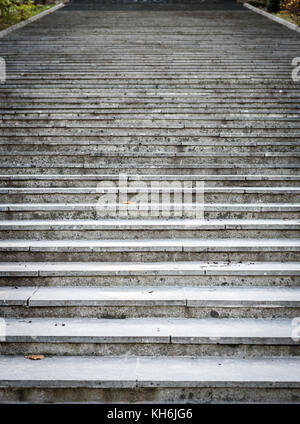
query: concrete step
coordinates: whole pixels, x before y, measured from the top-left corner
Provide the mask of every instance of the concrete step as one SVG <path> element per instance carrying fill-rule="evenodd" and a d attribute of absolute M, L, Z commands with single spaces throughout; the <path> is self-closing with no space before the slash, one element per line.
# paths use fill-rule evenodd
<path fill-rule="evenodd" d="M 77 72 L 60 68 L 59 63 L 56 63 L 56 70 L 52 66 L 51 71 L 47 74 L 37 71 L 34 72 L 29 75 L 19 70 L 16 65 L 26 66 L 26 62 L 20 60 L 16 60 L 10 73 L 8 83 L 8 87 L 19 87 L 27 89 L 29 85 L 35 88 L 43 88 L 55 85 L 60 88 L 64 88 L 68 86 L 78 88 L 94 86 L 99 89 L 110 87 L 114 89 L 126 86 L 139 89 L 144 87 L 148 88 L 152 85 L 156 88 L 162 88 L 159 86 L 169 87 L 172 83 L 172 87 L 189 88 L 193 86 L 196 88 L 214 88 L 219 89 L 221 85 L 226 85 L 232 88 L 234 84 L 243 89 L 248 88 L 250 84 L 255 89 L 270 88 L 274 88 L 274 80 L 268 76 L 270 70 L 274 71 L 274 65 L 264 69 L 259 64 L 256 66 L 241 65 L 239 70 L 236 64 L 228 65 L 224 64 L 222 77 L 219 71 L 215 72 L 211 72 L 211 64 L 202 64 L 201 68 L 192 70 L 193 64 L 182 69 L 182 63 L 177 63 L 178 67 L 177 71 L 173 74 L 171 70 L 166 70 L 165 75 L 159 67 L 164 64 L 158 61 L 154 62 L 158 67 L 148 69 L 149 63 L 144 63 L 145 67 L 142 70 L 132 71 L 128 74 L 125 69 L 130 69 L 131 62 L 113 72 L 109 72 L 116 68 L 116 64 L 111 65 L 102 70 L 102 72 L 97 72 L 96 63 L 93 63 L 93 68 L 88 71 L 88 65 L 84 67 L 79 63 L 76 64 Z M 277 69 L 276 81 L 281 80 L 281 87 L 287 89 L 292 87 L 292 82 L 287 80 L 286 77 L 289 71 L 287 63 L 285 66 L 279 65 Z M 250 75 L 255 69 L 256 73 L 255 79 L 249 81 Z M 32 59 L 36 66 L 38 57 Z M 220 84 L 220 78 L 222 78 L 222 84 Z"/>
<path fill-rule="evenodd" d="M 216 262 L 201 262 L 197 261 L 181 262 L 170 262 L 54 262 L 0 262 L 0 276 L 3 286 L 84 286 L 150 286 L 182 286 L 186 287 L 193 286 L 275 286 L 294 287 L 299 285 L 300 266 L 298 262 Z"/>
<path fill-rule="evenodd" d="M 215 153 L 173 153 L 160 151 L 152 152 L 91 152 L 87 153 L 73 152 L 69 152 L 66 148 L 64 152 L 35 152 L 34 155 L 30 152 L 24 151 L 11 151 L 1 152 L 0 159 L 0 168 L 17 167 L 17 168 L 28 167 L 36 168 L 40 167 L 57 168 L 75 167 L 86 168 L 115 168 L 117 163 L 118 168 L 131 166 L 135 168 L 151 166 L 155 166 L 159 168 L 176 168 L 178 164 L 182 168 L 199 168 L 203 167 L 210 168 L 234 168 L 243 166 L 257 168 L 265 166 L 269 168 L 300 168 L 300 152 L 282 152 L 250 153 L 226 153 L 221 154 Z"/>
<path fill-rule="evenodd" d="M 15 134 L 5 133 L 1 134 L 0 139 L 2 144 L 11 142 L 19 145 L 26 144 L 41 144 L 47 142 L 59 145 L 66 144 L 99 145 L 103 144 L 122 145 L 128 145 L 135 144 L 141 147 L 145 144 L 151 146 L 157 146 L 166 145 L 166 147 L 174 145 L 200 146 L 211 145 L 215 142 L 216 146 L 220 145 L 229 146 L 260 145 L 264 145 L 270 148 L 291 143 L 297 144 L 297 135 L 296 131 L 289 134 L 264 133 L 258 136 L 255 132 L 228 132 L 221 130 L 211 134 L 201 134 L 202 141 L 200 145 L 198 135 L 191 133 L 187 135 L 173 132 L 169 134 L 163 131 L 161 133 L 147 134 L 137 130 L 137 134 L 131 133 L 126 135 L 125 133 L 117 135 L 102 133 L 102 131 L 92 134 L 82 134 L 82 132 L 76 132 L 73 134 L 64 134 L 61 136 L 58 134 L 49 135 L 45 134 Z M 146 110 L 145 113 L 151 113 Z"/>
<path fill-rule="evenodd" d="M 129 90 L 133 92 L 137 90 L 142 90 L 146 91 L 151 90 L 167 90 L 170 86 L 164 82 L 151 82 L 151 81 L 142 83 L 132 82 L 123 82 L 122 80 L 114 81 L 79 81 L 75 81 L 71 82 L 42 81 L 31 84 L 30 80 L 26 84 L 18 83 L 16 84 L 7 82 L 7 88 L 16 91 L 24 90 L 26 86 L 33 90 L 37 90 L 40 96 L 42 91 L 47 89 L 51 92 L 57 93 L 61 90 L 64 91 L 69 89 L 71 92 L 75 88 L 82 91 L 84 95 L 85 90 L 95 90 L 103 88 L 105 90 L 118 88 L 120 90 Z M 219 86 L 213 82 L 219 77 L 215 74 L 212 78 L 212 83 L 198 82 L 187 81 L 183 80 L 173 84 L 172 89 L 177 91 L 183 89 L 196 91 L 200 88 L 208 91 L 215 90 L 218 92 Z M 245 94 L 247 97 L 249 86 L 243 86 L 243 80 L 234 84 L 236 80 L 234 75 L 232 74 L 228 76 L 230 80 L 224 84 L 224 89 L 232 90 L 233 87 L 240 88 Z M 272 91 L 274 85 L 274 81 L 267 81 L 263 78 L 268 78 L 268 73 L 266 70 L 265 74 L 258 75 L 257 84 L 260 83 L 264 91 Z M 288 96 L 293 94 L 294 86 L 292 82 L 289 84 L 282 83 L 282 87 Z M 286 78 L 287 74 L 285 73 L 277 77 L 277 82 L 280 83 Z M 257 87 L 253 86 L 252 90 L 257 92 Z M 220 96 L 224 96 L 224 93 L 219 92 Z M 207 75 L 203 75 L 204 79 L 207 79 Z M 99 97 L 104 94 L 99 93 Z M 122 93 L 120 93 L 121 98 Z"/>
<path fill-rule="evenodd" d="M 14 174 L 46 174 L 53 175 L 74 174 L 81 175 L 94 173 L 95 175 L 100 174 L 132 174 L 153 175 L 154 170 L 159 175 L 175 174 L 180 175 L 216 175 L 220 174 L 239 175 L 245 175 L 245 173 L 252 175 L 285 175 L 296 176 L 300 175 L 298 160 L 294 159 L 294 163 L 287 163 L 277 164 L 275 158 L 272 164 L 241 164 L 237 163 L 229 164 L 218 164 L 214 163 L 208 164 L 169 164 L 161 163 L 160 165 L 146 162 L 143 164 L 125 164 L 121 165 L 117 163 L 100 165 L 95 158 L 94 164 L 84 163 L 61 162 L 56 163 L 54 159 L 44 162 L 43 159 L 37 160 L 28 160 L 21 163 L 17 160 L 0 160 L 1 174 L 11 174 L 13 168 Z"/>
<path fill-rule="evenodd" d="M 184 203 L 151 203 L 151 209 L 149 202 L 145 203 L 112 203 L 104 204 L 99 202 L 97 203 L 42 203 L 38 204 L 28 203 L 9 203 L 0 205 L 0 218 L 5 220 L 34 219 L 105 219 L 122 218 L 126 219 L 131 218 L 136 219 L 140 218 L 147 219 L 159 218 L 178 219 L 212 219 L 298 219 L 299 215 L 300 205 L 296 203 L 208 203 Z"/>
<path fill-rule="evenodd" d="M 208 74 L 208 68 L 203 68 L 190 75 L 192 69 L 185 68 L 186 71 L 184 76 L 180 73 L 172 76 L 168 75 L 163 76 L 158 70 L 150 76 L 151 71 L 146 65 L 141 73 L 132 73 L 126 77 L 126 68 L 123 68 L 116 76 L 106 77 L 110 70 L 114 70 L 113 66 L 107 67 L 103 75 L 97 75 L 94 67 L 94 72 L 88 71 L 84 76 L 84 68 L 79 67 L 79 74 L 69 72 L 59 74 L 52 68 L 52 72 L 46 76 L 34 74 L 30 77 L 24 77 L 22 73 L 17 76 L 13 73 L 7 82 L 8 87 L 14 89 L 28 89 L 29 86 L 35 89 L 55 88 L 56 89 L 90 89 L 94 87 L 96 89 L 105 89 L 110 88 L 114 90 L 117 88 L 121 90 L 125 88 L 133 90 L 138 89 L 168 89 L 172 83 L 172 88 L 185 89 L 199 89 L 199 87 L 206 89 L 220 89 L 219 79 L 221 76 L 219 72 Z M 246 67 L 241 67 L 241 69 L 224 67 L 222 78 L 222 85 L 231 89 L 236 86 L 243 90 L 249 88 L 249 84 L 246 79 L 251 77 L 253 69 Z M 255 80 L 250 84 L 254 90 L 269 89 L 274 89 L 274 80 L 269 77 L 269 72 L 273 67 L 264 70 L 257 68 Z M 287 90 L 293 88 L 293 81 L 286 81 L 287 69 L 279 69 L 276 80 L 281 82 L 281 87 Z M 241 75 L 240 70 L 244 71 L 243 77 Z M 16 62 L 19 64 L 22 66 L 22 62 Z"/>
<path fill-rule="evenodd" d="M 143 100 L 164 97 L 168 101 L 174 102 L 184 96 L 186 100 L 190 101 L 199 100 L 199 96 L 203 100 L 203 92 L 205 92 L 210 101 L 219 99 L 228 101 L 233 100 L 233 102 L 253 100 L 257 101 L 272 98 L 283 102 L 290 99 L 294 99 L 299 97 L 299 88 L 292 85 L 288 88 L 279 89 L 276 85 L 271 89 L 267 86 L 253 91 L 252 83 L 247 84 L 245 88 L 241 88 L 237 91 L 234 86 L 228 86 L 225 78 L 225 82 L 217 88 L 207 88 L 199 86 L 196 88 L 175 87 L 174 90 L 170 85 L 163 88 L 132 87 L 127 93 L 126 88 L 87 88 L 89 87 L 78 88 L 74 87 L 73 89 L 56 87 L 34 88 L 36 87 L 13 88 L 13 94 L 21 99 L 34 97 L 37 98 L 44 97 L 45 99 L 54 98 L 57 100 L 68 96 L 78 99 L 82 96 L 97 99 L 111 99 L 115 100 L 121 98 L 125 99 L 133 98 Z M 9 86 L 4 86 L 1 91 L 2 93 L 2 98 L 12 90 Z M 290 73 L 285 73 L 285 77 L 290 76 Z M 296 48 L 294 54 L 298 54 Z M 245 82 L 248 80 L 246 75 Z M 214 77 L 218 78 L 219 74 Z"/>
<path fill-rule="evenodd" d="M 147 122 L 152 119 L 156 121 L 170 121 L 178 124 L 186 120 L 193 122 L 210 121 L 214 122 L 219 120 L 226 121 L 247 121 L 262 121 L 266 122 L 275 120 L 282 121 L 297 121 L 298 117 L 298 108 L 295 112 L 285 111 L 264 113 L 260 111 L 242 112 L 244 111 L 223 113 L 222 112 L 216 113 L 206 111 L 193 111 L 189 110 L 185 112 L 181 110 L 173 111 L 169 113 L 160 109 L 156 110 L 142 109 L 137 109 L 137 112 L 113 110 L 109 112 L 91 112 L 88 110 L 77 113 L 68 111 L 60 112 L 54 112 L 50 111 L 46 112 L 21 112 L 18 110 L 11 110 L 7 113 L 0 110 L 2 120 L 6 123 L 29 121 L 29 123 L 35 123 L 46 122 L 54 120 L 57 121 L 72 120 L 81 121 L 104 122 L 108 121 L 113 122 L 122 122 L 122 120 L 130 121 L 134 119 L 138 122 L 141 120 Z M 29 77 L 27 82 L 31 84 Z"/>
<path fill-rule="evenodd" d="M 0 225 L 0 239 L 48 240 L 79 239 L 91 240 L 114 239 L 188 238 L 196 237 L 205 239 L 228 238 L 284 238 L 297 238 L 300 230 L 300 220 L 208 220 L 140 219 L 136 220 L 116 219 L 106 219 L 70 220 L 1 220 Z"/>
<path fill-rule="evenodd" d="M 2 112 L 1 117 L 4 127 L 15 125 L 21 126 L 40 127 L 42 123 L 47 126 L 52 122 L 59 126 L 63 123 L 70 121 L 77 124 L 82 121 L 83 126 L 90 124 L 100 124 L 104 123 L 109 126 L 112 123 L 119 123 L 123 126 L 126 123 L 130 124 L 134 122 L 138 124 L 147 123 L 151 121 L 157 123 L 162 121 L 163 127 L 167 123 L 176 125 L 176 129 L 182 123 L 187 124 L 185 128 L 189 128 L 192 124 L 199 124 L 201 129 L 202 124 L 213 123 L 224 124 L 227 122 L 231 125 L 235 123 L 240 126 L 240 121 L 247 123 L 245 127 L 247 128 L 249 123 L 256 124 L 262 122 L 266 123 L 273 122 L 275 119 L 283 125 L 287 122 L 298 122 L 298 113 L 257 113 L 217 113 L 183 113 L 183 112 L 168 114 L 161 111 L 154 112 L 128 113 L 124 112 L 120 114 L 116 113 L 88 113 L 88 111 L 81 113 L 22 113 L 17 112 L 8 114 Z M 28 84 L 32 84 L 29 79 Z M 74 84 L 77 84 L 76 79 Z"/>
<path fill-rule="evenodd" d="M 236 186 L 243 187 L 281 187 L 300 186 L 300 175 L 267 175 L 257 174 L 251 175 L 247 174 L 235 175 L 211 175 L 195 174 L 185 175 L 181 174 L 171 175 L 161 175 L 157 174 L 147 175 L 139 174 L 135 175 L 131 173 L 125 175 L 123 172 L 121 178 L 127 179 L 129 185 L 142 180 L 144 186 L 149 186 L 152 181 L 162 181 L 166 183 L 172 183 L 180 181 L 183 185 L 184 181 L 192 182 L 193 186 L 198 181 L 204 181 L 206 187 L 232 187 Z M 108 174 L 104 175 L 98 174 L 65 174 L 61 175 L 53 174 L 48 175 L 43 173 L 39 174 L 0 174 L 0 187 L 34 187 L 38 188 L 45 187 L 88 187 L 102 185 L 107 181 L 119 182 L 121 175 L 113 174 Z"/>
<path fill-rule="evenodd" d="M 158 356 L 162 354 L 174 356 L 179 356 L 191 354 L 195 356 L 239 356 L 245 354 L 249 356 L 283 356 L 299 356 L 299 339 L 293 337 L 293 324 L 291 319 L 276 319 L 272 320 L 260 319 L 209 319 L 153 318 L 101 319 L 77 318 L 5 318 L 5 339 L 0 342 L 0 353 L 7 355 L 29 354 L 35 352 L 46 355 L 146 355 Z"/>
<path fill-rule="evenodd" d="M 1 401 L 36 401 L 37 395 L 43 402 L 64 401 L 80 401 L 127 402 L 137 401 L 162 402 L 185 402 L 190 401 L 203 403 L 208 402 L 297 402 L 300 396 L 299 358 L 291 357 L 282 358 L 266 357 L 240 358 L 206 357 L 201 358 L 183 357 L 76 357 L 61 356 L 48 357 L 40 361 L 31 361 L 21 356 L 0 356 L 1 371 L 0 396 Z"/>
<path fill-rule="evenodd" d="M 216 203 L 288 203 L 300 201 L 300 187 L 237 187 L 206 187 L 205 183 L 195 182 L 195 188 L 188 182 L 182 183 L 178 181 L 171 183 L 162 181 L 157 183 L 152 182 L 151 186 L 145 187 L 144 182 L 128 182 L 124 183 L 120 177 L 120 181 L 109 181 L 104 185 L 86 187 L 70 188 L 53 187 L 49 188 L 20 188 L 10 187 L 0 188 L 0 199 L 1 203 L 85 203 L 123 203 L 128 201 L 136 204 L 143 203 L 178 203 L 199 202 L 204 201 L 211 204 Z"/>
<path fill-rule="evenodd" d="M 251 83 L 247 82 L 247 78 L 251 78 L 252 69 L 241 66 L 241 69 L 234 68 L 228 69 L 224 69 L 222 77 L 219 73 L 208 74 L 207 69 L 198 70 L 194 67 L 184 68 L 179 64 L 177 70 L 182 72 L 172 77 L 169 76 L 171 70 L 169 68 L 166 76 L 162 76 L 163 69 L 159 63 L 157 65 L 158 69 L 155 71 L 146 63 L 138 74 L 130 71 L 130 64 L 117 72 L 115 66 L 104 66 L 104 72 L 97 74 L 95 65 L 91 71 L 79 64 L 75 65 L 72 73 L 70 68 L 72 64 L 64 64 L 59 75 L 59 65 L 50 68 L 51 72 L 46 76 L 42 72 L 36 77 L 40 69 L 37 66 L 34 68 L 36 72 L 30 77 L 23 77 L 26 70 L 26 63 L 17 61 L 11 69 L 12 73 L 7 83 L 8 87 L 14 89 L 28 89 L 28 87 L 35 89 L 85 89 L 120 89 L 141 90 L 168 89 L 172 83 L 172 89 L 194 89 L 196 90 L 200 88 L 210 90 L 214 89 L 218 90 L 222 87 L 227 87 L 230 89 L 237 87 L 242 90 L 248 89 L 250 85 L 256 90 L 274 89 L 274 79 L 270 78 L 269 72 L 274 70 L 275 66 L 264 70 L 256 69 L 256 77 Z M 287 69 L 281 69 L 278 67 L 276 81 L 281 83 L 281 88 L 288 92 L 293 86 L 293 82 L 286 79 L 288 73 Z M 109 78 L 107 76 L 110 70 L 115 75 Z M 124 78 L 125 71 L 129 71 L 126 78 Z M 74 70 L 78 69 L 78 75 Z M 241 77 L 241 71 L 245 74 Z M 222 84 L 220 84 L 220 78 L 222 78 Z M 152 77 L 149 76 L 152 70 Z M 176 70 L 176 65 L 172 68 Z M 18 69 L 20 73 L 16 75 Z"/>
<path fill-rule="evenodd" d="M 142 98 L 164 96 L 169 99 L 173 99 L 177 97 L 188 96 L 185 98 L 196 98 L 202 95 L 202 88 L 200 84 L 195 88 L 187 88 L 183 85 L 180 89 L 173 90 L 172 84 L 168 84 L 168 86 L 162 89 L 148 89 L 138 85 L 132 88 L 128 94 L 124 90 L 117 87 L 113 89 L 100 87 L 93 90 L 90 88 L 79 88 L 75 87 L 71 90 L 61 87 L 53 87 L 52 89 L 44 88 L 32 88 L 24 86 L 14 90 L 14 95 L 21 97 L 31 97 L 34 93 L 38 97 L 45 92 L 47 97 L 55 97 L 55 93 L 59 94 L 58 98 L 69 93 L 73 98 L 83 93 L 87 96 L 98 97 L 110 97 L 108 92 L 111 92 L 111 98 L 122 97 L 127 94 L 127 98 L 134 96 Z M 222 83 L 219 83 L 217 88 L 213 87 L 209 89 L 204 86 L 210 98 L 215 98 L 219 97 L 228 99 L 233 97 L 237 99 L 242 97 L 259 99 L 263 97 L 271 97 L 266 94 L 271 94 L 272 99 L 278 98 L 280 104 L 280 99 L 293 98 L 299 96 L 299 87 L 295 87 L 291 84 L 288 88 L 280 86 L 281 92 L 274 82 L 277 78 L 272 76 L 267 76 L 268 71 L 263 74 L 257 74 L 258 81 L 264 77 L 267 77 L 267 82 L 273 79 L 273 84 L 272 88 L 258 84 L 257 90 L 253 90 L 253 82 L 249 81 L 249 75 L 246 75 L 240 80 L 244 82 L 244 86 L 237 91 L 234 88 L 234 84 L 230 88 L 226 83 L 226 77 L 222 78 L 221 70 L 220 72 L 211 74 L 206 73 L 202 73 L 201 77 L 208 78 L 221 79 Z M 290 75 L 290 72 L 282 72 L 279 76 L 279 82 L 281 77 L 285 78 L 285 83 L 282 85 L 286 85 L 286 77 Z M 236 71 L 236 75 L 231 75 L 231 79 L 241 78 L 241 73 Z M 4 94 L 10 90 L 9 86 L 4 86 L 1 90 Z M 118 70 L 112 66 L 104 69 L 106 72 Z M 120 65 L 118 71 L 128 72 L 128 67 L 120 68 Z M 183 72 L 189 72 L 190 68 L 184 67 Z M 273 70 L 278 72 L 277 68 L 275 65 Z M 298 45 L 293 52 L 296 53 Z M 15 64 L 21 64 L 24 62 L 17 62 Z M 143 67 L 144 72 L 148 70 Z M 109 48 L 108 43 L 105 48 Z"/>
<path fill-rule="evenodd" d="M 157 78 L 152 78 L 142 77 L 139 79 L 129 78 L 125 81 L 121 78 L 114 78 L 108 79 L 96 77 L 79 78 L 75 77 L 72 81 L 62 78 L 58 80 L 56 78 L 24 80 L 26 81 L 12 79 L 8 80 L 7 87 L 13 90 L 27 89 L 29 87 L 36 90 L 44 90 L 48 88 L 50 90 L 68 89 L 73 90 L 74 88 L 83 90 L 90 89 L 109 89 L 113 90 L 117 88 L 121 90 L 164 90 L 169 88 L 168 80 L 160 78 L 157 74 Z M 192 90 L 202 89 L 211 90 L 217 90 L 221 88 L 218 82 L 219 74 L 214 74 L 209 77 L 206 72 L 199 73 L 198 79 L 179 78 L 176 80 L 171 81 L 173 90 L 179 90 L 183 89 Z M 224 80 L 223 86 L 229 89 L 236 87 L 246 91 L 250 86 L 244 83 L 246 78 L 251 76 L 251 70 L 248 70 L 244 77 L 240 79 L 239 74 L 232 72 L 228 72 Z M 272 90 L 274 86 L 274 80 L 268 79 L 269 75 L 268 70 L 257 75 L 255 82 L 252 86 L 253 91 L 258 90 L 260 85 L 262 90 Z M 294 88 L 293 82 L 288 83 L 285 81 L 287 74 L 286 70 L 277 76 L 276 80 L 281 83 L 281 87 L 287 92 Z M 114 72 L 113 68 L 106 68 L 108 72 L 110 69 Z"/>
<path fill-rule="evenodd" d="M 130 239 L 124 240 L 6 240 L 0 240 L 0 260 L 5 261 L 35 261 L 39 262 L 66 261 L 110 261 L 114 262 L 127 261 L 154 262 L 159 260 L 164 261 L 248 261 L 299 261 L 300 249 L 300 239 L 236 239 L 232 238 L 214 239 L 193 239 L 150 239 L 134 240 Z"/>
<path fill-rule="evenodd" d="M 0 153 L 5 153 L 14 145 L 14 153 L 21 155 L 24 150 L 28 155 L 28 152 L 42 154 L 42 152 L 56 154 L 60 153 L 65 155 L 66 149 L 69 153 L 84 155 L 88 155 L 94 153 L 106 155 L 112 153 L 119 154 L 123 153 L 127 155 L 132 153 L 134 158 L 139 151 L 141 155 L 144 153 L 155 153 L 159 149 L 165 151 L 163 152 L 177 155 L 181 153 L 191 156 L 191 153 L 208 155 L 217 153 L 226 155 L 235 153 L 245 155 L 266 153 L 266 151 L 276 153 L 290 153 L 299 151 L 299 147 L 296 141 L 276 141 L 272 138 L 268 141 L 243 141 L 245 142 L 209 140 L 204 141 L 200 144 L 192 141 L 186 142 L 180 140 L 168 141 L 163 139 L 146 137 L 146 139 L 137 141 L 132 137 L 130 141 L 128 137 L 123 140 L 121 138 L 109 137 L 93 141 L 88 138 L 80 137 L 75 138 L 67 137 L 59 138 L 52 140 L 48 137 L 42 137 L 37 139 L 33 137 L 24 137 L 0 137 Z"/>
<path fill-rule="evenodd" d="M 124 79 L 124 74 L 109 78 L 91 73 L 81 77 L 78 75 L 48 75 L 48 77 L 40 77 L 22 78 L 22 73 L 19 80 L 14 74 L 8 81 L 7 86 L 12 89 L 28 89 L 28 87 L 35 89 L 71 89 L 106 89 L 110 88 L 114 90 L 117 88 L 121 90 L 127 89 L 134 90 L 145 89 L 143 90 L 168 89 L 172 83 L 172 89 L 179 89 L 196 90 L 200 88 L 210 90 L 215 89 L 220 90 L 219 78 L 222 77 L 222 85 L 230 89 L 237 87 L 244 90 L 249 88 L 246 79 L 251 77 L 253 69 L 224 69 L 222 76 L 216 72 L 209 75 L 205 68 L 190 77 L 188 74 L 192 69 L 186 69 L 186 76 L 178 75 L 174 78 L 168 78 L 168 74 L 163 78 L 159 72 L 153 74 L 151 79 L 147 74 L 147 65 L 145 65 L 145 73 L 141 72 L 139 77 L 135 74 Z M 274 80 L 269 77 L 270 68 L 262 71 L 257 69 L 255 79 L 251 85 L 254 90 L 274 89 Z M 278 70 L 278 74 L 275 82 L 281 82 L 281 86 L 286 92 L 293 88 L 293 82 L 285 80 L 288 74 L 287 69 Z M 106 67 L 107 72 L 116 70 L 113 67 Z M 84 74 L 84 68 L 79 68 L 79 74 Z M 242 78 L 240 72 L 245 71 Z M 123 73 L 126 73 L 126 68 L 123 68 Z"/>
<path fill-rule="evenodd" d="M 142 288 L 137 286 L 113 287 L 8 287 L 0 287 L 0 310 L 3 318 L 39 317 L 70 318 L 84 317 L 93 318 L 146 318 L 161 317 L 168 318 L 172 317 L 181 318 L 254 318 L 297 318 L 299 314 L 300 302 L 300 289 L 296 287 L 225 287 L 221 286 L 211 287 L 164 287 L 146 286 Z"/>
<path fill-rule="evenodd" d="M 299 109 L 299 107 L 297 99 L 267 99 L 266 101 L 251 99 L 240 99 L 238 102 L 231 99 L 227 102 L 223 97 L 218 100 L 210 99 L 203 101 L 200 97 L 189 102 L 183 97 L 174 103 L 163 98 L 152 98 L 144 101 L 140 100 L 136 105 L 125 99 L 121 99 L 117 102 L 111 99 L 107 98 L 100 101 L 94 98 L 85 98 L 77 99 L 72 96 L 69 98 L 52 99 L 39 97 L 35 98 L 29 96 L 26 100 L 13 95 L 5 102 L 0 92 L 0 113 L 15 113 L 15 111 L 25 113 L 29 111 L 36 112 L 41 112 L 55 111 L 56 113 L 68 111 L 78 113 L 78 111 L 105 113 L 111 113 L 114 111 L 117 113 L 127 112 L 137 113 L 143 111 L 147 112 L 156 111 L 161 111 L 162 113 L 187 112 L 191 113 L 197 111 L 216 113 L 232 111 L 241 111 L 269 113 L 284 112 L 296 113 Z"/>
<path fill-rule="evenodd" d="M 205 123 L 200 126 L 199 124 L 193 124 L 190 128 L 182 124 L 165 125 L 159 122 L 155 123 L 151 121 L 142 125 L 136 122 L 120 124 L 107 124 L 103 123 L 102 126 L 91 123 L 90 126 L 84 125 L 80 122 L 76 125 L 64 123 L 55 126 L 52 122 L 48 126 L 44 125 L 26 126 L 22 125 L 7 126 L 3 126 L 2 137 L 10 138 L 21 137 L 49 137 L 51 136 L 60 138 L 69 137 L 82 137 L 86 138 L 95 137 L 107 138 L 114 137 L 139 137 L 143 138 L 150 137 L 166 137 L 186 138 L 190 137 L 219 138 L 219 140 L 225 142 L 227 138 L 240 138 L 253 139 L 268 138 L 295 139 L 300 129 L 291 123 L 289 127 L 282 125 L 278 129 L 270 126 L 266 128 L 255 125 L 244 127 L 236 125 L 209 125 Z"/>
<path fill-rule="evenodd" d="M 166 153 L 172 149 L 182 147 L 179 153 L 183 151 L 184 146 L 188 146 L 191 148 L 187 152 L 197 148 L 202 152 L 201 148 L 208 148 L 214 144 L 218 148 L 223 150 L 227 147 L 229 151 L 236 148 L 236 153 L 239 153 L 238 147 L 242 152 L 243 146 L 252 147 L 251 153 L 254 152 L 255 147 L 261 147 L 262 153 L 279 150 L 280 152 L 280 147 L 289 146 L 297 146 L 297 132 L 284 133 L 266 133 L 258 134 L 253 131 L 252 133 L 244 132 L 235 132 L 215 131 L 210 134 L 205 132 L 198 134 L 192 131 L 185 134 L 173 131 L 165 131 L 150 133 L 147 129 L 143 131 L 136 130 L 136 132 L 131 131 L 119 133 L 100 131 L 92 131 L 86 134 L 82 131 L 76 131 L 74 134 L 55 131 L 53 135 L 48 134 L 41 131 L 35 134 L 34 132 L 27 134 L 25 130 L 19 133 L 11 134 L 5 131 L 1 135 L 0 141 L 2 145 L 8 145 L 15 144 L 26 153 L 26 144 L 30 149 L 30 144 L 36 145 L 37 147 L 44 146 L 42 150 L 46 151 L 47 146 L 56 145 L 64 154 L 63 147 L 64 144 L 77 146 L 77 150 L 97 153 L 96 148 L 101 152 L 101 145 L 105 146 L 104 152 L 122 151 L 126 149 L 133 152 L 146 151 L 147 146 L 150 151 Z M 161 150 L 161 145 L 166 146 L 167 150 Z M 202 144 L 199 143 L 199 135 L 202 139 Z M 87 145 L 91 147 L 88 151 L 85 149 Z"/>

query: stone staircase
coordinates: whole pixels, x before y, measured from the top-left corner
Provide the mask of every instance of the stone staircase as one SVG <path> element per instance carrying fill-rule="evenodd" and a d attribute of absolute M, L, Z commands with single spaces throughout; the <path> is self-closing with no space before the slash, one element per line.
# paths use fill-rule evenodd
<path fill-rule="evenodd" d="M 72 4 L 0 40 L 0 55 L 7 60 L 8 80 L 0 89 L 1 118 L 0 151 L 0 278 L 0 400 L 35 402 L 300 402 L 299 320 L 300 310 L 299 264 L 300 193 L 299 130 L 300 86 L 291 80 L 291 59 L 299 55 L 299 35 L 230 1 L 204 4 L 181 2 L 98 2 Z M 41 360 L 29 360 L 25 356 L 36 354 L 46 356 Z"/>

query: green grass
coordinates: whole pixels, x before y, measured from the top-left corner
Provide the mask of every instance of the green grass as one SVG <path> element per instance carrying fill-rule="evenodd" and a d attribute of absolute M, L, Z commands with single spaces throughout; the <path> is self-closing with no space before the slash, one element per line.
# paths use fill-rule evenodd
<path fill-rule="evenodd" d="M 289 22 L 297 25 L 300 26 L 300 17 L 298 21 L 294 16 L 290 15 L 287 11 L 280 10 L 282 11 L 280 11 L 276 13 L 271 13 L 275 16 L 279 17 L 288 21 Z M 264 1 L 256 0 L 249 0 L 248 3 L 265 11 L 267 11 L 265 6 L 264 5 Z"/>
<path fill-rule="evenodd" d="M 31 17 L 35 15 L 51 8 L 56 5 L 55 4 L 54 2 L 53 4 L 43 5 L 37 5 L 27 14 L 26 18 L 22 18 L 21 16 L 15 17 L 17 16 L 9 17 L 1 17 L 0 15 L 0 30 L 1 30 L 5 29 L 22 21 L 26 20 Z"/>

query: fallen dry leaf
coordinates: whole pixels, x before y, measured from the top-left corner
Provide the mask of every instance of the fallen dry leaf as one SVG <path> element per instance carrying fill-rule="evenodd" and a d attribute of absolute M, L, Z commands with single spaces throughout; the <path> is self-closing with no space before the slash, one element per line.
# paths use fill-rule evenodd
<path fill-rule="evenodd" d="M 136 202 L 125 201 L 121 200 L 121 203 L 126 204 L 135 204 Z"/>
<path fill-rule="evenodd" d="M 35 360 L 41 360 L 45 358 L 45 356 L 43 355 L 29 355 L 25 356 L 26 359 Z"/>

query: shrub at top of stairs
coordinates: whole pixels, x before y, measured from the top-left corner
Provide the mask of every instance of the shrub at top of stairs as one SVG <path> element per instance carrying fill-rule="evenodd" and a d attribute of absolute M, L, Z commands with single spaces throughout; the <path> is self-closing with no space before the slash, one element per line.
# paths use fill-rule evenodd
<path fill-rule="evenodd" d="M 270 12 L 278 12 L 280 9 L 280 0 L 267 0 L 267 11 Z"/>
<path fill-rule="evenodd" d="M 27 19 L 34 15 L 47 9 L 50 7 L 50 4 L 55 4 L 54 0 L 40 0 L 37 5 L 34 0 L 0 0 L 0 30 L 6 28 L 6 27 Z"/>

